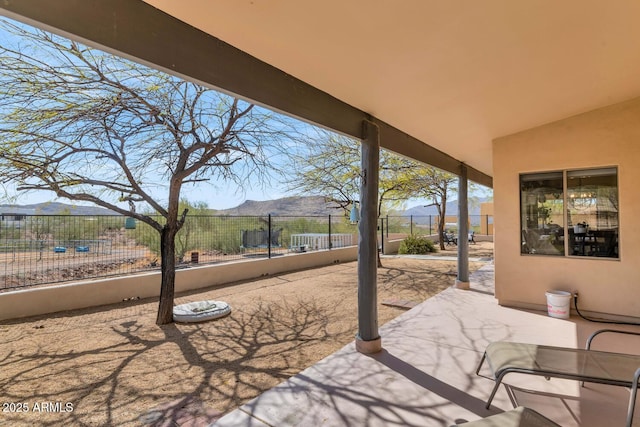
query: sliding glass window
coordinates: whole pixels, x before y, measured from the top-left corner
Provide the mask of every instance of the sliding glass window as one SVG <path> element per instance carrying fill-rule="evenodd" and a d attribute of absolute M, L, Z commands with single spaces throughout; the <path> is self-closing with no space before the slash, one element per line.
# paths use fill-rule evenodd
<path fill-rule="evenodd" d="M 560 171 L 520 175 L 521 221 L 521 253 L 540 255 L 618 258 L 618 199 L 617 168 L 608 168 Z"/>
<path fill-rule="evenodd" d="M 520 176 L 521 218 L 521 253 L 564 256 L 564 208 L 563 173 L 559 172 L 552 172 L 522 175 Z"/>
<path fill-rule="evenodd" d="M 613 258 L 618 258 L 618 239 L 619 235 L 618 224 L 618 195 L 617 168 L 603 168 L 601 169 L 577 170 L 567 171 L 567 217 L 569 241 L 569 254 L 575 256 L 591 256 Z"/>

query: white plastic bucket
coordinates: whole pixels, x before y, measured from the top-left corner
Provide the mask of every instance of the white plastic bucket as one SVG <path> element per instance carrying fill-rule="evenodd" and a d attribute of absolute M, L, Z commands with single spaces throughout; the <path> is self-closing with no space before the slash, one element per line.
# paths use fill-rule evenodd
<path fill-rule="evenodd" d="M 552 290 L 546 292 L 547 301 L 548 315 L 551 317 L 563 319 L 568 319 L 570 316 L 570 304 L 572 293 L 566 291 Z"/>

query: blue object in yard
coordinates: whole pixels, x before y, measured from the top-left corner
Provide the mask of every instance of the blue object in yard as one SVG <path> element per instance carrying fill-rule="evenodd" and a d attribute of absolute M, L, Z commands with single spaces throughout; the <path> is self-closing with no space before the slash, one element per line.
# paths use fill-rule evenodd
<path fill-rule="evenodd" d="M 359 203 L 354 201 L 353 203 L 352 201 L 352 207 L 350 213 L 350 221 L 353 225 L 354 224 L 358 223 L 360 220 L 360 213 L 357 207 L 356 203 Z"/>
<path fill-rule="evenodd" d="M 78 246 L 75 248 L 76 252 L 89 252 L 89 246 Z"/>
<path fill-rule="evenodd" d="M 127 217 L 125 220 L 125 229 L 135 229 L 136 227 L 136 223 L 135 218 Z"/>
<path fill-rule="evenodd" d="M 54 248 L 54 252 L 57 253 L 65 253 L 66 251 L 66 247 L 57 246 L 55 247 Z"/>

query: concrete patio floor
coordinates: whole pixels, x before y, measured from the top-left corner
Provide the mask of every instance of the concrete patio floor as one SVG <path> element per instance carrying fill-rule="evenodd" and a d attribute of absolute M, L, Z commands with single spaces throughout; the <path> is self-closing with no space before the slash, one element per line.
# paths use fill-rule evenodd
<path fill-rule="evenodd" d="M 544 313 L 500 307 L 493 295 L 494 274 L 492 265 L 487 265 L 471 276 L 471 290 L 448 289 L 413 308 L 380 328 L 383 352 L 370 356 L 357 353 L 352 343 L 223 417 L 211 425 L 219 427 L 257 426 L 448 426 L 485 417 L 512 408 L 504 387 L 499 390 L 490 410 L 484 408 L 494 382 L 474 373 L 486 345 L 493 341 L 504 340 L 583 348 L 586 339 L 593 331 L 613 326 L 589 322 L 572 315 L 569 320 L 550 318 Z M 581 388 L 577 382 L 511 374 L 504 381 L 511 386 L 518 403 L 536 410 L 563 426 L 622 426 L 625 422 L 629 391 L 621 387 L 591 384 Z M 611 351 L 640 352 L 640 338 L 601 337 L 593 348 Z M 640 330 L 634 326 L 615 326 L 619 329 Z M 489 375 L 488 368 L 480 372 Z"/>

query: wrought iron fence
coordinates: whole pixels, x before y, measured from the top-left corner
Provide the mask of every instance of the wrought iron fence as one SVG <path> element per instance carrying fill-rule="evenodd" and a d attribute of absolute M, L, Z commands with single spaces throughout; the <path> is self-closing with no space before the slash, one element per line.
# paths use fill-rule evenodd
<path fill-rule="evenodd" d="M 2 217 L 0 221 L 0 291 L 45 284 L 129 274 L 160 269 L 160 237 L 157 231 L 145 223 L 121 216 L 41 216 Z M 188 216 L 176 239 L 176 259 L 178 268 L 185 268 L 199 264 L 208 264 L 255 258 L 268 258 L 292 253 L 325 250 L 357 244 L 357 226 L 342 216 L 193 216 Z M 437 216 L 388 216 L 380 219 L 380 237 L 401 238 L 410 234 L 435 235 Z M 492 216 L 470 216 L 471 227 L 478 234 L 492 234 Z"/>
<path fill-rule="evenodd" d="M 401 239 L 410 235 L 434 236 L 438 236 L 438 222 L 439 216 L 435 215 L 425 215 L 423 216 L 413 215 L 407 216 L 387 216 L 379 219 L 379 240 L 381 248 L 384 253 L 384 238 L 391 239 Z M 493 215 L 469 215 L 469 230 L 474 232 L 477 235 L 493 235 Z M 447 216 L 447 222 L 445 222 L 445 231 L 452 232 L 456 232 L 458 227 L 457 223 L 458 217 Z"/>
<path fill-rule="evenodd" d="M 0 224 L 0 290 L 12 289 L 60 282 L 129 274 L 160 269 L 160 237 L 157 231 L 145 223 L 121 216 L 36 216 L 2 217 Z M 342 216 L 291 217 L 266 215 L 262 216 L 188 216 L 176 239 L 176 260 L 179 269 L 199 264 L 219 263 L 242 259 L 279 256 L 289 253 L 328 249 L 356 244 L 355 235 L 357 227 Z M 162 224 L 162 218 L 154 218 Z"/>
<path fill-rule="evenodd" d="M 438 235 L 437 224 L 439 217 L 436 215 L 426 215 L 422 216 L 412 215 L 410 216 L 388 216 L 381 218 L 381 233 L 386 237 L 399 237 L 402 235 Z M 493 235 L 493 215 L 469 215 L 469 220 L 470 230 L 474 231 L 476 235 Z M 453 232 L 457 230 L 457 218 L 447 216 L 447 221 L 445 224 L 445 230 Z M 455 218 L 452 222 L 448 220 Z"/>

